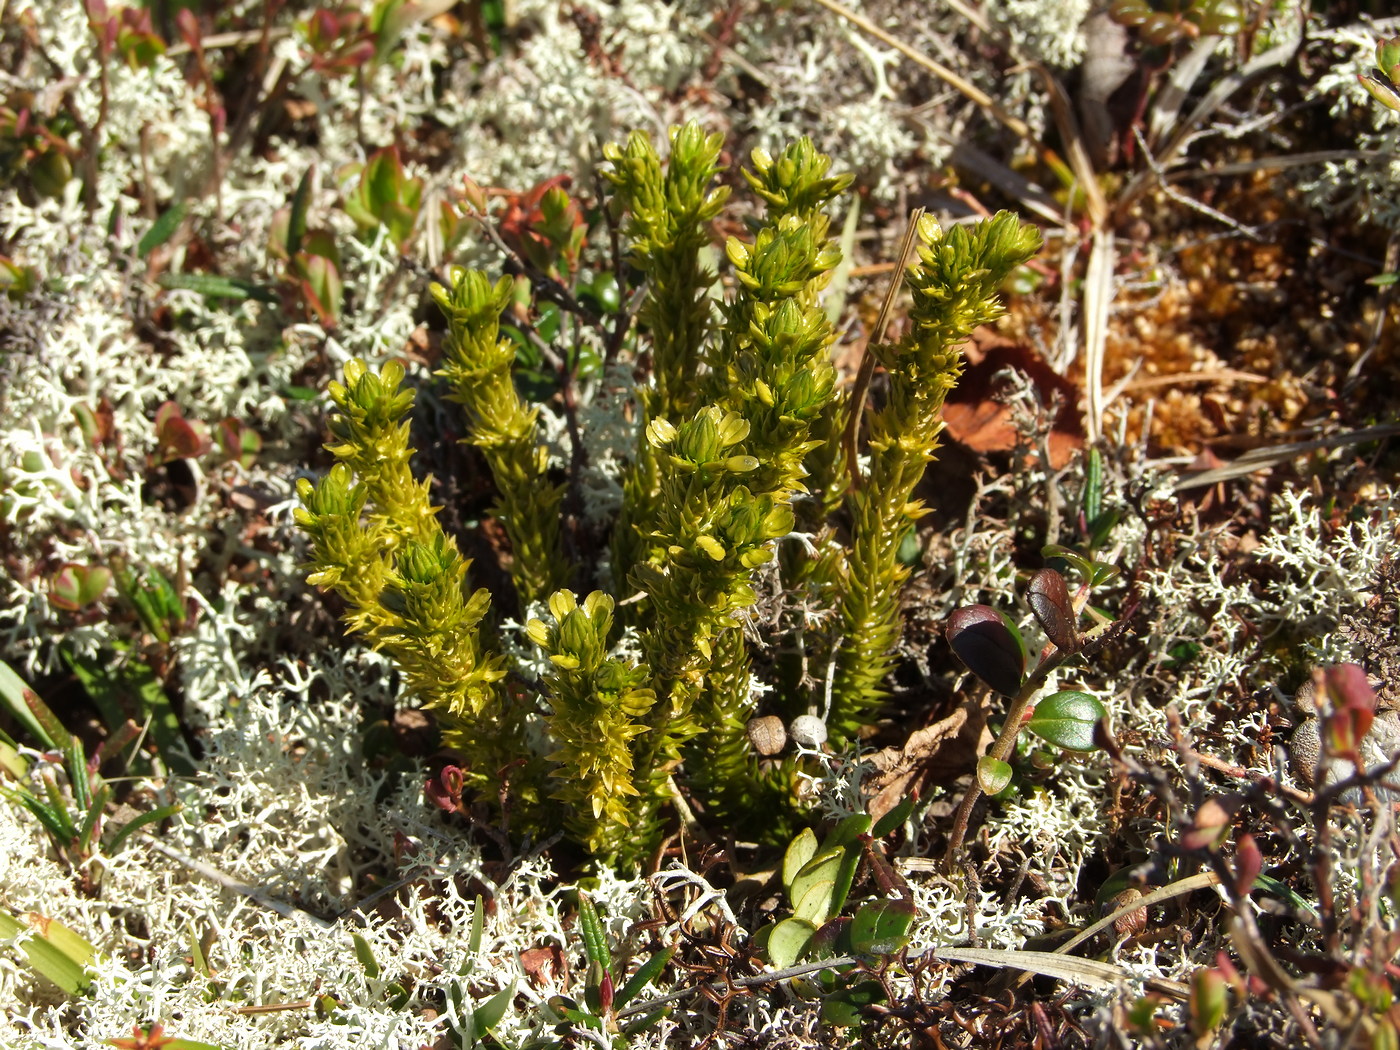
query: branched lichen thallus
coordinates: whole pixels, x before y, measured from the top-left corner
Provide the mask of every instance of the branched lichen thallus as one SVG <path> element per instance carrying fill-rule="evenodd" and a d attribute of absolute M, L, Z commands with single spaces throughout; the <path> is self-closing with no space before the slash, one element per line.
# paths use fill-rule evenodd
<path fill-rule="evenodd" d="M 466 414 L 466 440 L 480 449 L 492 473 L 520 608 L 539 612 L 524 632 L 537 651 L 512 674 L 494 639 L 489 595 L 468 585 L 468 563 L 437 522 L 425 482 L 412 477 L 402 366 L 387 363 L 378 375 L 357 361 L 331 389 L 334 469 L 316 485 L 302 481 L 298 522 L 312 539 L 311 581 L 343 596 L 346 623 L 395 659 L 410 690 L 439 715 L 446 743 L 466 759 L 467 781 L 484 800 L 507 799 L 515 832 L 564 831 L 597 859 L 631 866 L 649 855 L 665 833 L 671 801 L 684 796 L 709 832 L 783 837 L 803 815 L 797 755 L 755 752 L 745 728 L 755 717 L 828 721 L 830 745 L 844 748 L 876 717 L 900 634 L 899 593 L 907 573 L 895 553 L 923 509 L 912 495 L 937 445 L 943 400 L 961 370 L 959 343 L 1001 312 L 996 288 L 1038 248 L 1038 235 L 1008 214 L 945 232 L 929 219 L 918 224 L 919 252 L 904 276 L 913 296 L 904 336 L 869 348 L 887 374 L 883 398 L 868 418 L 865 474 L 844 477 L 838 440 L 852 407 L 841 400 L 831 357 L 834 334 L 819 299 L 840 259 L 827 216 L 851 182 L 805 139 L 772 156 L 757 150 L 745 178 L 765 207 L 750 239 L 730 238 L 724 249 L 734 288 L 726 302 L 713 299 L 714 276 L 702 262 L 726 192 L 716 186 L 720 140 L 692 125 L 671 130 L 668 165 L 643 134 L 605 152 L 630 266 L 619 282 L 641 287 L 641 309 L 623 347 L 637 370 L 635 447 L 620 450 L 623 497 L 605 566 L 569 564 L 560 544 L 560 478 L 550 476 L 538 405 L 527 403 L 513 379 L 516 343 L 501 337 L 501 315 L 525 286 L 459 268 L 431 293 L 448 319 L 442 375 Z M 809 557 L 774 558 L 800 519 Z M 759 625 L 748 615 L 763 587 L 780 605 Z M 796 667 L 832 667 L 824 686 Z M 807 632 L 809 614 L 827 625 Z"/>

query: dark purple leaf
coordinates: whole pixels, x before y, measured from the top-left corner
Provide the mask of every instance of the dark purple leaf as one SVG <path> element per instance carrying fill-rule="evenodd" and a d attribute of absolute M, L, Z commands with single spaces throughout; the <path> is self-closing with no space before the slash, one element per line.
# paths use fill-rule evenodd
<path fill-rule="evenodd" d="M 1018 633 L 995 609 L 985 605 L 973 605 L 958 609 L 948 619 L 946 635 L 955 653 L 969 670 L 994 690 L 1008 696 L 1015 696 L 1020 690 L 1026 662 L 1024 647 Z"/>

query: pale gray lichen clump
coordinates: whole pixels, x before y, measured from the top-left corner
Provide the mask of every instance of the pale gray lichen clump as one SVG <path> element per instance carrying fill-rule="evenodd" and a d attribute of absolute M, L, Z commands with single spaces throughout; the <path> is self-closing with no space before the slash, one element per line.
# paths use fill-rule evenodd
<path fill-rule="evenodd" d="M 719 76 L 738 77 L 736 56 L 763 76 L 745 113 L 731 112 L 697 80 L 712 55 L 710 7 L 695 0 L 578 4 L 627 75 L 615 76 L 584 53 L 578 22 L 548 0 L 522 0 L 514 16 L 533 27 L 516 52 L 478 64 L 457 62 L 429 26 L 407 34 L 398 64 L 379 66 L 362 97 L 348 79 L 308 77 L 306 93 L 321 111 L 316 148 L 280 139 L 266 157 L 241 155 L 209 194 L 209 120 L 175 61 L 160 57 L 149 71 L 112 64 L 109 143 L 100 160 L 95 222 L 70 181 L 64 196 L 30 203 L 0 192 L 0 233 L 9 256 L 44 276 L 23 303 L 0 294 L 0 516 L 16 558 L 0 575 L 0 648 L 30 675 L 58 668 L 61 649 L 89 658 L 119 639 L 105 617 L 74 625 L 53 608 L 45 576 L 60 564 L 116 555 L 188 580 L 195 621 L 172 648 L 188 721 L 203 731 L 204 772 L 148 785 L 154 798 L 186 807 L 160 839 L 174 851 L 304 909 L 287 917 L 251 902 L 139 838 L 101 858 L 102 897 L 82 897 L 33 820 L 17 806 L 0 803 L 0 905 L 63 921 L 100 950 L 93 992 L 67 1003 L 9 952 L 0 953 L 1 1043 L 17 1047 L 64 1047 L 130 1035 L 133 1023 L 179 1018 L 178 1035 L 235 1050 L 273 1045 L 421 1047 L 443 1036 L 443 1019 L 389 1006 L 388 984 L 411 982 L 424 998 L 471 962 L 478 999 L 516 981 L 521 1003 L 502 1023 L 505 1040 L 529 1034 L 531 1010 L 563 985 L 526 980 L 517 954 L 525 947 L 558 946 L 575 974 L 586 966 L 550 861 L 529 853 L 504 873 L 423 804 L 422 777 L 371 770 L 358 753 L 364 704 L 396 702 L 388 663 L 353 642 L 288 656 L 277 651 L 300 560 L 289 521 L 297 462 L 229 465 L 179 513 L 143 495 L 155 408 L 167 399 L 207 424 L 231 416 L 252 424 L 270 445 L 309 447 L 320 420 L 290 393 L 311 367 L 361 357 L 377 364 L 404 351 L 422 302 L 401 272 L 430 260 L 403 260 L 384 236 L 359 241 L 337 201 L 337 169 L 431 116 L 454 136 L 452 172 L 516 190 L 563 171 L 582 179 L 603 141 L 699 115 L 743 145 L 771 145 L 810 132 L 884 204 L 937 169 L 974 116 L 955 104 L 946 120 L 899 101 L 923 74 L 809 6 L 768 6 L 740 22 Z M 1267 729 L 1263 710 L 1222 714 L 1213 704 L 1228 687 L 1267 688 L 1286 668 L 1246 645 L 1248 632 L 1289 632 L 1297 658 L 1318 663 L 1357 656 L 1334 627 L 1362 604 L 1393 537 L 1396 494 L 1378 490 L 1342 528 L 1331 529 L 1312 496 L 1286 492 L 1250 560 L 1275 567 L 1284 582 L 1263 591 L 1220 569 L 1211 532 L 1184 536 L 1171 561 L 1144 574 L 1146 657 L 1104 684 L 1116 725 L 1161 741 L 1167 701 L 1189 722 L 1220 719 L 1219 734 L 1246 751 Z M 1067 761 L 1056 780 L 998 808 L 984 840 L 998 864 L 1026 864 L 1047 889 L 1034 912 L 989 891 L 967 886 L 917 869 L 909 875 L 918 906 L 912 952 L 978 937 L 990 947 L 1019 947 L 1048 927 L 1047 908 L 1084 919 L 1077 886 L 1085 863 L 1102 844 L 1106 760 Z M 314 162 L 313 219 L 340 234 L 349 307 L 333 332 L 310 320 L 281 326 L 264 303 L 221 303 L 148 285 L 132 253 L 150 223 L 127 188 L 139 182 L 158 201 L 188 200 L 195 220 L 212 228 L 225 264 L 265 276 L 272 218 Z M 1050 484 L 1071 504 L 1081 480 L 1019 466 L 983 487 L 967 518 L 927 559 L 938 609 L 978 600 L 1015 607 L 1017 512 L 1038 504 Z M 585 517 L 606 520 L 620 501 L 621 448 L 632 447 L 628 379 L 612 373 L 583 399 Z M 1358 145 L 1376 154 L 1329 169 L 1308 188 L 1383 224 L 1399 222 L 1396 116 L 1371 105 L 1375 126 Z M 35 12 L 37 33 L 59 68 L 7 71 L 38 91 L 56 76 L 88 113 L 99 107 L 86 14 L 79 0 L 15 5 Z M 1064 68 L 1081 56 L 1084 4 L 1007 0 L 986 8 L 1028 54 Z M 991 78 L 946 44 L 957 17 L 898 0 L 870 0 L 860 10 L 987 85 Z M 814 1004 L 760 995 L 735 1005 L 757 1040 L 815 1031 Z M 618 938 L 650 908 L 653 885 L 602 871 L 592 892 Z M 860 805 L 861 756 L 839 755 L 808 786 L 822 815 L 836 819 Z M 392 914 L 314 921 L 346 913 L 369 872 L 417 873 Z M 1136 946 L 1119 957 L 1136 977 L 1182 978 L 1209 956 Z M 693 909 L 727 913 L 724 895 L 681 865 L 655 875 L 656 888 L 689 887 Z M 121 447 L 95 450 L 73 414 L 106 396 Z M 235 486 L 257 491 L 267 521 L 255 546 L 224 497 Z M 480 958 L 465 958 L 476 880 L 496 897 Z M 692 1046 L 708 1006 L 686 1023 L 667 1021 L 634 1046 Z M 162 332 L 159 353 L 133 328 L 156 298 L 183 321 Z M 337 1010 L 241 1014 L 233 1006 L 300 1001 L 320 991 L 337 997 Z M 1340 109 L 1363 101 L 1346 64 L 1318 82 Z M 208 939 L 208 962 L 224 998 L 210 1000 L 189 959 L 191 939 Z M 1112 536 L 1126 565 L 1138 556 L 1144 533 L 1130 516 Z M 363 935 L 385 972 L 368 979 L 350 934 Z M 257 566 L 256 583 L 219 573 L 236 554 Z M 295 37 L 274 41 L 274 59 L 302 62 Z M 545 417 L 557 457 L 568 455 L 560 420 Z M 1339 34 L 1339 51 L 1364 56 L 1367 40 Z M 1343 845 L 1359 857 L 1365 829 L 1349 828 Z M 1180 644 L 1199 646 L 1182 667 L 1171 662 Z M 1014 508 L 1002 521 L 982 514 L 992 502 Z M 1028 95 L 1026 119 L 1038 127 L 1045 115 Z M 916 833 L 906 852 L 930 848 Z"/>
<path fill-rule="evenodd" d="M 1355 26 L 1320 30 L 1319 39 L 1327 47 L 1331 58 L 1309 91 L 1310 100 L 1327 103 L 1329 117 L 1357 125 L 1356 155 L 1342 158 L 1328 158 L 1316 170 L 1305 170 L 1297 181 L 1313 205 L 1332 214 L 1352 214 L 1367 222 L 1393 229 L 1400 225 L 1400 113 L 1375 103 L 1358 82 L 1359 75 L 1372 73 L 1377 33 L 1363 31 Z"/>

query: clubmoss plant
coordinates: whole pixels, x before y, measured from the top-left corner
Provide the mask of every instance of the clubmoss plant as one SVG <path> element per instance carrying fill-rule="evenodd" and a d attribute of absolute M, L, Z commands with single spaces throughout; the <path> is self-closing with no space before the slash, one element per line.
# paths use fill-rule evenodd
<path fill-rule="evenodd" d="M 805 139 L 774 156 L 757 150 L 744 179 L 766 206 L 749 239 L 730 238 L 725 249 L 735 291 L 715 306 L 701 253 L 726 194 L 715 187 L 720 141 L 690 125 L 672 130 L 669 166 L 643 134 L 606 151 L 631 263 L 642 282 L 642 304 L 629 343 L 637 369 L 638 444 L 626 469 L 624 506 L 613 527 L 612 596 L 598 589 L 581 601 L 564 583 L 607 581 L 568 561 L 559 512 L 566 484 L 551 472 L 538 427 L 540 407 L 526 405 L 510 378 L 514 343 L 500 338 L 500 317 L 512 302 L 512 283 L 458 268 L 432 293 L 450 322 L 442 375 L 467 411 L 468 436 L 492 469 L 511 551 L 510 572 L 521 607 L 546 598 L 553 623 L 532 619 L 526 632 L 554 667 L 543 683 L 513 678 L 492 650 L 487 593 L 469 591 L 467 562 L 436 521 L 426 485 L 411 474 L 403 368 L 390 363 L 377 375 L 355 361 L 333 386 L 332 451 L 341 462 L 318 484 L 302 482 L 299 523 L 313 537 L 312 581 L 346 598 L 346 623 L 396 659 L 411 689 L 444 720 L 446 742 L 467 757 L 470 784 L 500 790 L 507 775 L 513 806 L 546 831 L 549 818 L 530 804 L 549 794 L 572 805 L 565 829 L 596 857 L 634 864 L 661 840 L 667 805 L 680 793 L 732 828 L 780 839 L 801 815 L 794 757 L 759 755 L 748 742 L 747 722 L 766 711 L 805 717 L 799 738 L 848 745 L 877 712 L 900 633 L 899 594 L 907 572 L 895 558 L 901 539 L 925 509 L 911 496 L 937 446 L 943 400 L 961 369 L 958 344 L 1001 313 L 996 289 L 1039 245 L 1038 234 L 1007 214 L 946 232 L 929 218 L 918 222 L 918 254 L 905 276 L 914 298 L 906 335 L 870 350 L 888 374 L 888 392 L 868 423 L 868 466 L 848 496 L 837 442 L 851 407 L 836 396 L 832 327 L 818 301 L 841 255 L 829 236 L 828 208 L 851 184 Z M 827 723 L 809 686 L 773 658 L 795 616 L 764 632 L 745 623 L 763 585 L 837 609 L 840 634 L 819 657 L 835 665 Z M 819 558 L 789 558 L 775 577 L 777 544 L 794 532 L 799 510 L 826 547 Z M 615 649 L 613 615 L 624 597 L 638 644 Z M 771 695 L 760 705 L 754 666 L 763 671 Z M 553 304 L 573 299 L 553 275 L 536 275 L 555 282 Z M 546 734 L 526 733 L 542 708 Z"/>
<path fill-rule="evenodd" d="M 403 367 L 391 361 L 376 375 L 354 360 L 345 366 L 345 384 L 332 383 L 330 393 L 337 410 L 330 427 L 338 443 L 328 446 L 340 461 L 316 486 L 303 479 L 298 487 L 302 502 L 296 521 L 313 539 L 313 584 L 335 591 L 347 604 L 346 623 L 395 660 L 412 692 L 428 707 L 444 712 L 445 743 L 473 758 L 472 770 L 496 769 L 509 760 L 521 726 L 520 714 L 502 706 L 497 683 L 506 675 L 500 659 L 482 652 L 478 629 L 491 604 L 485 589 L 468 593 L 468 562 L 442 530 L 428 499 L 428 481 L 417 482 L 410 472 L 407 416 L 413 402 L 413 392 L 402 389 Z"/>

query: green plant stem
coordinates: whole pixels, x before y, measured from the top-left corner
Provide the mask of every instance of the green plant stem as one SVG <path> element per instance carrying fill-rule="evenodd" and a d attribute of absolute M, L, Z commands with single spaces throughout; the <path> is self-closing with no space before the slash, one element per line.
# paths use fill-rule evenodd
<path fill-rule="evenodd" d="M 1059 650 L 1054 650 L 1043 656 L 1035 671 L 1028 677 L 1009 707 L 1005 724 L 985 756 L 1004 762 L 1014 747 L 1029 706 L 1051 672 L 1061 665 L 1069 654 Z M 982 793 L 980 784 L 975 775 L 973 781 L 958 807 L 949 839 L 946 857 L 947 866 L 951 869 L 962 847 L 973 810 Z"/>
<path fill-rule="evenodd" d="M 868 350 L 888 374 L 888 395 L 882 407 L 870 416 L 868 428 L 869 467 L 864 485 L 849 492 L 852 539 L 840 607 L 842 645 L 837 652 L 829 726 L 834 746 L 856 738 L 885 694 L 884 681 L 895 660 L 894 649 L 900 635 L 899 594 L 909 570 L 898 561 L 898 550 L 905 534 L 928 509 L 912 496 L 937 448 L 944 399 L 962 372 L 961 346 L 979 325 L 989 323 L 1003 313 L 997 289 L 1010 273 L 1039 250 L 1040 234 L 1004 211 L 990 219 L 944 231 L 926 214 L 915 223 L 918 259 L 903 272 L 912 297 L 909 331 L 896 343 L 872 342 Z"/>
<path fill-rule="evenodd" d="M 500 337 L 499 321 L 511 298 L 513 283 L 506 277 L 492 284 L 484 273 L 454 267 L 450 287 L 435 284 L 430 291 L 450 322 L 441 374 L 453 386 L 450 398 L 464 406 L 470 427 L 468 442 L 480 448 L 492 471 L 499 494 L 495 510 L 510 539 L 514 557 L 510 567 L 523 611 L 565 585 L 573 569 L 562 553 L 559 510 L 565 489 L 548 478 L 548 454 L 539 434 L 538 409 L 527 406 L 515 386 L 512 371 L 515 360 L 514 345 Z"/>

